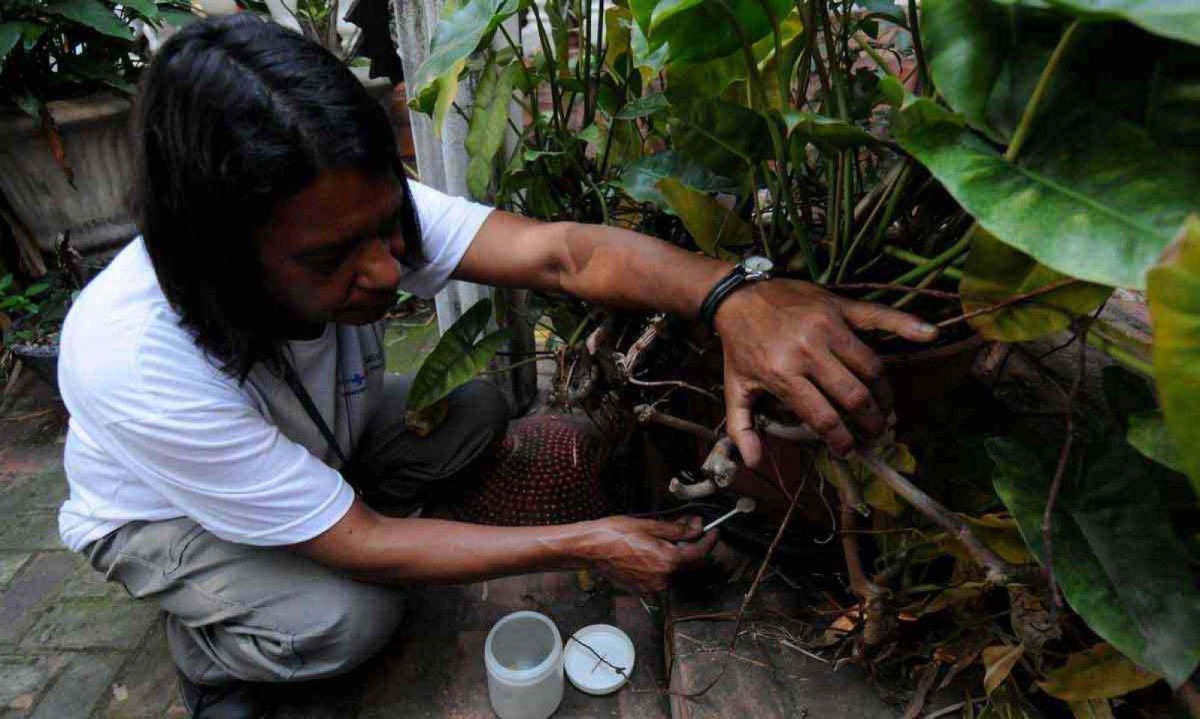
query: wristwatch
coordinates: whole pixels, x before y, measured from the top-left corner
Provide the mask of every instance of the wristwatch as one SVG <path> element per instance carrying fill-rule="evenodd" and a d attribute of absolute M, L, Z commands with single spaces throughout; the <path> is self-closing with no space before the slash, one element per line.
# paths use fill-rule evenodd
<path fill-rule="evenodd" d="M 737 289 L 746 283 L 770 279 L 774 270 L 773 261 L 763 256 L 752 255 L 746 257 L 711 289 L 700 306 L 699 315 L 701 320 L 711 329 L 715 330 L 714 322 L 716 313 L 721 303 Z"/>

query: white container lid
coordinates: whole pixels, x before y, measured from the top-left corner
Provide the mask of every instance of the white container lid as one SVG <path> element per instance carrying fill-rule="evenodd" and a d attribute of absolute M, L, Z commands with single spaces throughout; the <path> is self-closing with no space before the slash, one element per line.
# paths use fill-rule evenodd
<path fill-rule="evenodd" d="M 621 688 L 632 674 L 635 660 L 635 648 L 628 635 L 614 625 L 596 624 L 581 628 L 567 639 L 563 656 L 566 675 L 574 686 L 584 692 L 594 695 L 604 695 L 612 693 Z M 623 669 L 620 673 L 607 663 Z"/>

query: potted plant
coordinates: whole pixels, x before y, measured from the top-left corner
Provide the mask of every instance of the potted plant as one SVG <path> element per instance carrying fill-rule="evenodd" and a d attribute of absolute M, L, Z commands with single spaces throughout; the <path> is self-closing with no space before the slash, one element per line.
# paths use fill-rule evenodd
<path fill-rule="evenodd" d="M 440 122 L 452 110 L 468 117 L 471 194 L 537 218 L 622 223 L 714 256 L 766 254 L 791 275 L 855 296 L 906 308 L 941 324 L 945 340 L 971 353 L 981 338 L 1014 346 L 1062 332 L 1111 356 L 1105 419 L 1082 412 L 1077 404 L 1085 354 L 1080 350 L 1076 379 L 1062 389 L 1055 432 L 1030 433 L 993 426 L 970 447 L 971 491 L 956 493 L 934 456 L 949 445 L 920 446 L 930 427 L 907 433 L 914 445 L 892 442 L 844 461 L 830 455 L 786 412 L 764 406 L 759 428 L 796 448 L 782 469 L 795 485 L 832 487 L 851 600 L 829 642 L 881 673 L 898 672 L 913 716 L 941 670 L 939 651 L 981 664 L 988 712 L 1023 717 L 1032 700 L 1020 690 L 1036 680 L 1044 707 L 1088 717 L 1111 715 L 1109 701 L 1162 679 L 1200 716 L 1194 674 L 1200 661 L 1200 593 L 1196 588 L 1193 535 L 1200 478 L 1200 427 L 1195 411 L 1200 375 L 1200 218 L 1200 154 L 1195 122 L 1195 68 L 1200 55 L 1200 9 L 1071 0 L 927 0 L 917 3 L 754 0 L 680 3 L 654 0 L 553 2 L 528 16 L 538 48 L 524 48 L 502 24 L 526 8 L 514 0 L 472 0 L 441 20 L 427 61 L 411 80 L 412 105 Z M 690 498 L 727 486 L 741 470 L 719 433 L 719 355 L 702 331 L 659 318 L 621 317 L 547 297 L 545 313 L 563 340 L 559 397 L 588 411 L 614 403 L 638 421 L 694 434 L 705 446 L 701 483 L 679 483 Z M 1006 607 L 1004 623 L 964 642 L 961 634 L 897 651 L 899 621 L 945 627 L 936 617 L 966 612 L 978 628 L 983 607 Z M 1096 315 L 1115 288 L 1147 292 L 1155 338 L 1151 344 Z M 874 337 L 878 349 L 910 367 L 921 357 L 890 338 Z M 962 412 L 940 417 L 957 444 L 969 433 Z M 1081 685 L 1089 666 L 1121 681 L 1102 687 Z M 458 83 L 475 82 L 474 107 L 455 106 Z M 790 510 L 764 542 L 774 548 L 787 529 Z M 513 126 L 508 109 L 513 101 L 524 107 L 525 125 Z M 946 378 L 947 349 L 937 348 L 931 359 Z M 685 452 L 672 455 L 678 470 L 695 470 Z M 603 24 L 589 23 L 597 2 Z M 781 495 L 797 503 L 780 478 Z"/>
<path fill-rule="evenodd" d="M 182 0 L 148 0 L 130 3 L 112 3 L 101 0 L 13 0 L 0 11 L 0 197 L 0 211 L 19 240 L 36 245 L 42 252 L 51 251 L 60 232 L 71 231 L 76 247 L 83 250 L 130 238 L 135 230 L 124 201 L 131 181 L 130 150 L 127 134 L 128 100 L 146 56 L 146 38 L 140 30 L 144 25 L 183 24 L 195 18 Z"/>
<path fill-rule="evenodd" d="M 40 377 L 57 388 L 58 335 L 67 311 L 78 291 L 62 272 L 50 272 L 38 281 L 20 289 L 12 273 L 0 277 L 0 325 L 3 329 L 4 348 L 16 359 L 28 366 Z"/>

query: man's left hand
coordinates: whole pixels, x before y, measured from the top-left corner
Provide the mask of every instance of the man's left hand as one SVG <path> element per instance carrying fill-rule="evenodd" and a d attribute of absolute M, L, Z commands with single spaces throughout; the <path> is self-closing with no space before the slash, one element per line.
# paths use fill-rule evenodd
<path fill-rule="evenodd" d="M 886 431 L 890 400 L 881 359 L 855 334 L 855 330 L 883 330 L 917 342 L 927 342 L 937 337 L 937 328 L 911 315 L 880 305 L 839 297 L 813 284 L 794 280 L 778 279 L 746 286 L 730 295 L 719 308 L 714 322 L 723 342 L 727 431 L 736 444 L 746 464 L 756 467 L 762 458 L 762 443 L 755 431 L 752 410 L 755 399 L 765 391 L 781 399 L 840 456 L 853 450 L 857 442 L 846 422 L 851 420 L 864 440 L 870 441 Z"/>

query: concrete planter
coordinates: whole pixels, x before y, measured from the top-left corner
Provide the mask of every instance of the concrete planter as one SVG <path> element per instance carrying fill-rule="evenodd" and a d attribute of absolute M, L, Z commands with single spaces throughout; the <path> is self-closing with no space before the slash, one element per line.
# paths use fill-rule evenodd
<path fill-rule="evenodd" d="M 42 251 L 52 251 L 59 233 L 70 230 L 72 246 L 84 252 L 120 244 L 134 236 L 136 231 L 127 202 L 133 179 L 132 152 L 128 124 L 131 104 L 128 100 L 109 94 L 98 94 L 84 98 L 48 103 L 50 112 L 59 126 L 75 180 L 74 188 L 54 158 L 49 144 L 32 118 L 18 111 L 0 111 L 0 190 L 8 200 L 18 220 L 22 222 Z"/>

